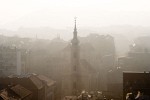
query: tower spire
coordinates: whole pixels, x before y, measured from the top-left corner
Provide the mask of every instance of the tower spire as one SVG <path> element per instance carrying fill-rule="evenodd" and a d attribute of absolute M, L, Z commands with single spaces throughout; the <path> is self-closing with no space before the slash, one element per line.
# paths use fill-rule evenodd
<path fill-rule="evenodd" d="M 71 42 L 72 43 L 71 50 L 71 66 L 72 64 L 71 71 L 72 75 L 71 79 L 72 77 L 72 82 L 71 87 L 72 91 L 71 89 L 73 95 L 77 95 L 77 91 L 80 90 L 78 82 L 79 84 L 80 80 L 78 77 L 80 62 L 79 61 L 80 58 L 79 53 L 80 53 L 79 50 L 79 41 L 77 35 L 76 19 L 76 18 L 75 16 L 74 20 L 75 18 L 75 24 L 73 34 L 73 38 Z"/>
<path fill-rule="evenodd" d="M 77 17 L 74 18 L 75 20 L 74 33 L 73 31 L 74 35 L 73 38 L 76 39 L 77 39 L 77 34 L 76 21 Z"/>

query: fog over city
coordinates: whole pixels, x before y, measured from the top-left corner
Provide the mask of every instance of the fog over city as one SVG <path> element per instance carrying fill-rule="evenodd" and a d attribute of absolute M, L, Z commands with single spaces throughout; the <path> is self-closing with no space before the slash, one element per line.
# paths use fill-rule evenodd
<path fill-rule="evenodd" d="M 15 31 L 21 28 L 34 28 L 32 29 L 27 31 L 32 31 L 36 28 L 40 30 L 47 29 L 47 31 L 42 33 L 43 34 L 37 33 L 39 38 L 46 38 L 53 39 L 50 37 L 54 37 L 58 34 L 59 34 L 65 39 L 69 39 L 71 35 L 69 34 L 72 30 L 73 20 L 76 15 L 78 21 L 79 22 L 77 22 L 79 30 L 79 36 L 85 36 L 90 33 L 96 33 L 117 34 L 115 33 L 123 34 L 122 30 L 128 32 L 124 34 L 127 35 L 133 35 L 137 32 L 133 29 L 138 29 L 138 35 L 145 34 L 149 33 L 150 22 L 150 5 L 149 7 L 150 1 L 148 0 L 143 0 L 145 1 L 139 0 L 1 0 L 0 3 L 0 29 L 14 30 Z M 32 32 L 32 36 L 30 33 L 30 37 L 34 37 L 34 32 Z M 9 35 L 13 35 L 16 33 L 12 33 Z M 64 30 L 61 33 L 60 30 Z M 21 34 L 17 33 L 15 34 L 19 35 Z M 24 33 L 23 36 L 27 36 Z"/>
<path fill-rule="evenodd" d="M 76 100 L 150 100 L 150 24 L 150 0 L 0 0 L 0 100 Z"/>

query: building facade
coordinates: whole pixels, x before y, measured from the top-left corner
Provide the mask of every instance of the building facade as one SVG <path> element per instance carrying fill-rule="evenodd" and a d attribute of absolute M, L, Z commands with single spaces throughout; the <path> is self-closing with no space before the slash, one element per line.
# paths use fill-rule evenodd
<path fill-rule="evenodd" d="M 24 73 L 25 73 L 26 65 L 26 59 L 25 50 L 18 49 L 14 47 L 9 47 L 1 46 L 0 49 L 0 68 L 1 76 L 7 76 L 13 74 L 20 75 Z"/>

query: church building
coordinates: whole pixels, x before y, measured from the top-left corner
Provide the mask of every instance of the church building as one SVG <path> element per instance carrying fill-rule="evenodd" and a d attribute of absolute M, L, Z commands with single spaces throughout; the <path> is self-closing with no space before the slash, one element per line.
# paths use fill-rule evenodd
<path fill-rule="evenodd" d="M 76 18 L 75 20 L 75 24 L 73 34 L 73 40 L 72 38 L 71 43 L 69 47 L 70 53 L 70 63 L 68 67 L 68 72 L 64 73 L 64 75 L 62 79 L 62 94 L 63 92 L 62 96 L 75 96 L 79 94 L 84 90 L 89 91 L 92 83 L 91 81 L 91 77 L 92 77 L 94 73 L 94 69 L 92 69 L 91 65 L 84 59 L 85 60 L 81 59 L 80 58 L 80 47 L 78 38 L 76 22 Z"/>

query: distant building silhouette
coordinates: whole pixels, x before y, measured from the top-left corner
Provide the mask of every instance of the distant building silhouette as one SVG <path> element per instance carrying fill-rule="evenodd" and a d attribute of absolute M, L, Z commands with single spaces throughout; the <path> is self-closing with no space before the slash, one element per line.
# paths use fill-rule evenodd
<path fill-rule="evenodd" d="M 13 74 L 20 75 L 25 73 L 26 61 L 25 50 L 19 49 L 15 47 L 11 47 L 7 46 L 9 47 L 4 46 L 0 46 L 0 68 L 1 76 L 7 76 Z"/>
<path fill-rule="evenodd" d="M 72 83 L 72 94 L 75 95 L 77 94 L 77 90 L 81 89 L 79 87 L 79 83 L 80 81 L 78 77 L 80 64 L 79 62 L 80 58 L 79 54 L 80 56 L 79 52 L 80 53 L 79 41 L 77 37 L 77 33 L 76 22 L 76 18 L 75 20 L 75 25 L 73 34 L 73 38 L 71 42 L 71 67 L 72 81 L 71 79 Z"/>

